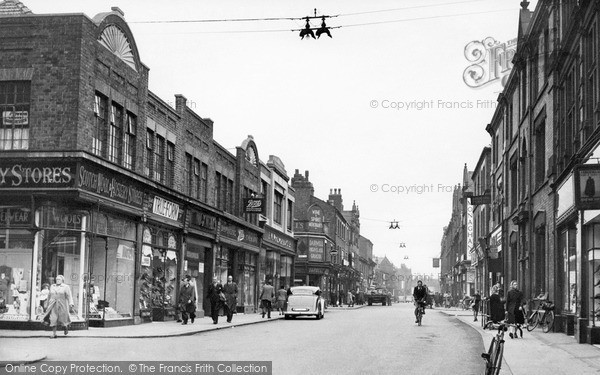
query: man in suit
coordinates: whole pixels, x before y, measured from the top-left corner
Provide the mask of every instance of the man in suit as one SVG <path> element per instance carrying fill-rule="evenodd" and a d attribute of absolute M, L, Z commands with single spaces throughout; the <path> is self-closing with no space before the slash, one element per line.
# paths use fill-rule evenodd
<path fill-rule="evenodd" d="M 191 275 L 186 275 L 183 280 L 184 282 L 179 292 L 179 305 L 181 313 L 182 321 L 183 319 L 182 325 L 187 324 L 188 320 L 188 315 L 193 325 L 196 315 L 195 316 L 196 305 L 196 295 L 195 288 L 190 283 L 191 279 Z"/>
<path fill-rule="evenodd" d="M 260 295 L 261 304 L 262 308 L 262 318 L 266 317 L 265 316 L 265 309 L 267 312 L 268 318 L 271 319 L 271 308 L 272 308 L 271 304 L 273 299 L 275 295 L 273 286 L 270 284 L 270 280 L 267 280 L 264 285 Z"/>
<path fill-rule="evenodd" d="M 213 277 L 212 284 L 208 288 L 207 294 L 206 298 L 210 301 L 211 307 L 211 316 L 213 320 L 213 324 L 218 324 L 218 318 L 219 310 L 223 303 L 221 300 L 220 295 L 223 290 L 223 286 L 218 281 L 217 277 Z"/>
<path fill-rule="evenodd" d="M 427 294 L 427 290 L 423 285 L 422 281 L 420 280 L 419 280 L 416 287 L 414 288 L 413 293 L 413 299 L 416 307 L 414 313 L 415 313 L 415 317 L 417 317 L 417 313 L 420 303 L 424 306 L 426 305 Z M 423 314 L 425 313 L 425 309 L 423 307 Z M 415 323 L 418 323 L 418 319 L 416 319 Z"/>
<path fill-rule="evenodd" d="M 223 291 L 225 295 L 226 299 L 224 306 L 225 311 L 227 316 L 227 322 L 231 324 L 233 314 L 236 308 L 237 304 L 237 299 L 238 289 L 237 285 L 233 280 L 233 276 L 228 276 L 227 283 L 223 287 Z"/>

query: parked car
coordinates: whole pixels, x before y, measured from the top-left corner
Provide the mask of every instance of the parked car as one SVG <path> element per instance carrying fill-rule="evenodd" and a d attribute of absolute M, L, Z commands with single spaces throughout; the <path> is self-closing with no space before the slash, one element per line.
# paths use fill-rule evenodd
<path fill-rule="evenodd" d="M 298 286 L 290 288 L 291 293 L 288 297 L 288 301 L 286 310 L 283 315 L 285 319 L 295 318 L 297 316 L 314 316 L 318 319 L 324 318 L 325 306 L 325 300 L 321 297 L 322 293 L 319 287 L 309 286 Z"/>

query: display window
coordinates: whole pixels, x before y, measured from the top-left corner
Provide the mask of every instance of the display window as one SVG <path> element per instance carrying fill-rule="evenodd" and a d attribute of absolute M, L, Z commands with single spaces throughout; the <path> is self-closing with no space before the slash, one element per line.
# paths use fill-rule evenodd
<path fill-rule="evenodd" d="M 140 292 L 139 304 L 142 316 L 147 310 L 152 310 L 153 320 L 163 320 L 167 317 L 175 317 L 177 305 L 178 267 L 180 256 L 176 234 L 170 230 L 148 226 L 143 229 L 143 241 L 141 259 Z"/>
<path fill-rule="evenodd" d="M 91 242 L 89 273 L 85 277 L 84 293 L 89 306 L 88 311 L 88 318 L 105 320 L 131 318 L 133 314 L 135 270 L 136 227 L 135 222 L 100 213 L 94 213 L 93 234 Z"/>
<path fill-rule="evenodd" d="M 31 311 L 30 307 L 32 302 L 30 285 L 32 273 L 32 264 L 34 237 L 30 231 L 23 229 L 13 229 L 5 228 L 0 230 L 0 320 L 29 320 Z M 35 295 L 35 306 L 40 306 L 39 296 Z"/>
<path fill-rule="evenodd" d="M 71 290 L 74 306 L 70 311 L 71 321 L 83 321 L 85 317 L 85 306 L 81 297 L 83 293 L 85 273 L 85 259 L 86 237 L 85 232 L 89 216 L 87 212 L 63 207 L 49 206 L 42 206 L 36 213 L 36 221 L 41 229 L 37 233 L 35 240 L 38 246 L 37 251 L 37 259 L 34 259 L 36 266 L 36 293 L 38 300 L 45 300 L 49 298 L 46 291 L 55 281 L 57 275 L 64 275 L 64 282 Z M 41 309 L 36 307 L 36 319 L 41 319 L 45 303 L 40 303 Z"/>
<path fill-rule="evenodd" d="M 600 321 L 600 224 L 595 223 L 595 224 L 585 226 L 585 244 L 588 256 L 588 285 L 591 303 L 590 308 L 590 317 L 589 322 L 591 326 L 597 326 Z"/>
<path fill-rule="evenodd" d="M 240 251 L 238 254 L 238 263 L 240 278 L 243 286 L 238 291 L 238 301 L 242 301 L 245 306 L 254 306 L 256 303 L 256 276 L 257 254 L 246 251 Z"/>
<path fill-rule="evenodd" d="M 292 264 L 293 258 L 289 256 L 281 255 L 280 268 L 279 273 L 280 285 L 287 286 L 292 286 Z"/>
<path fill-rule="evenodd" d="M 577 310 L 577 298 L 578 294 L 577 275 L 577 264 L 576 241 L 576 237 L 577 233 L 576 229 L 567 229 L 559 232 L 559 252 L 562 263 L 562 274 L 560 275 L 562 279 L 562 310 L 566 313 L 575 313 Z"/>
<path fill-rule="evenodd" d="M 222 246 L 217 249 L 215 253 L 215 277 L 217 277 L 218 282 L 222 284 L 226 283 L 228 275 L 232 274 L 232 266 L 233 250 L 228 249 L 227 247 Z"/>

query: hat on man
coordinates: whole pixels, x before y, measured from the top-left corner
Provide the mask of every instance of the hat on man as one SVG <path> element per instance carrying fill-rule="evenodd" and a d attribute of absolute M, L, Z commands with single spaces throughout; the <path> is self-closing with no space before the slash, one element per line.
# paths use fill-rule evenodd
<path fill-rule="evenodd" d="M 192 279 L 190 275 L 185 275 L 183 279 L 184 280 L 192 281 L 190 280 Z"/>

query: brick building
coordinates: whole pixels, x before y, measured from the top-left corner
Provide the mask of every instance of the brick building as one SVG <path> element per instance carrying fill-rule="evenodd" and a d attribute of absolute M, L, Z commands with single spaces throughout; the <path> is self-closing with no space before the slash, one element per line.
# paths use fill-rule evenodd
<path fill-rule="evenodd" d="M 6 306 L 0 307 L 0 327 L 35 327 L 43 311 L 40 298 L 44 284 L 52 284 L 58 274 L 64 275 L 73 295 L 75 305 L 71 318 L 75 327 L 119 325 L 175 319 L 179 279 L 189 273 L 197 287 L 199 313 L 209 309 L 204 290 L 214 275 L 223 282 L 229 274 L 239 283 L 238 311 L 256 311 L 259 282 L 268 268 L 266 251 L 261 250 L 265 233 L 257 213 L 247 214 L 244 201 L 263 192 L 262 165 L 254 139 L 249 135 L 232 154 L 213 139 L 214 123 L 191 110 L 184 95 L 176 95 L 175 109 L 148 89 L 149 69 L 143 63 L 123 13 L 117 8 L 90 18 L 82 14 L 34 14 L 17 0 L 0 1 L 1 52 L 0 69 L 0 172 L 0 295 Z M 293 195 L 286 192 L 286 207 L 282 213 L 282 240 L 294 238 L 291 226 Z M 290 256 L 296 249 L 293 241 L 281 251 Z M 288 267 L 284 277 L 293 280 L 293 268 Z"/>

